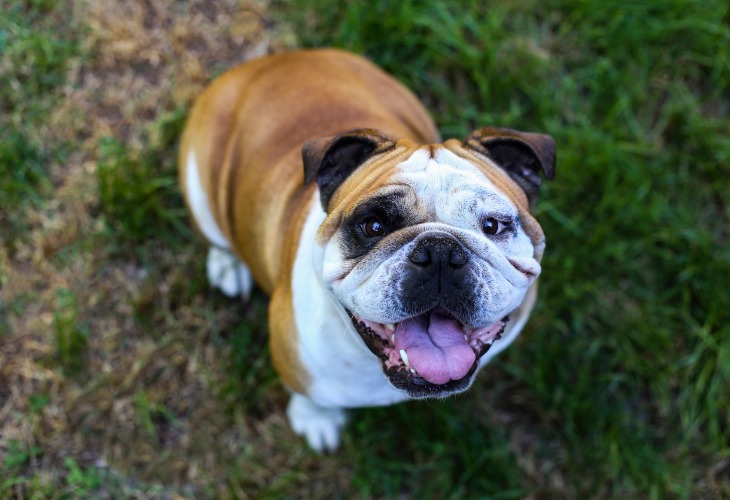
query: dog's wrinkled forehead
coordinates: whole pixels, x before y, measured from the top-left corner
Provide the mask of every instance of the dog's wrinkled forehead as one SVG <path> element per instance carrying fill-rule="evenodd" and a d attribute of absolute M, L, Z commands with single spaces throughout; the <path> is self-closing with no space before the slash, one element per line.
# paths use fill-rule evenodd
<path fill-rule="evenodd" d="M 442 144 L 419 146 L 407 140 L 400 140 L 394 149 L 367 162 L 347 179 L 332 199 L 332 210 L 319 232 L 320 242 L 332 238 L 340 223 L 353 213 L 362 203 L 382 197 L 386 193 L 398 192 L 400 196 L 406 195 L 415 220 L 456 223 L 463 211 L 473 209 L 477 201 L 488 206 L 490 210 L 519 217 L 524 227 L 534 244 L 537 258 L 541 258 L 544 236 L 540 228 L 529 212 L 527 198 L 505 173 L 490 160 L 467 149 L 458 140 L 450 140 Z"/>
<path fill-rule="evenodd" d="M 406 185 L 414 191 L 419 200 L 419 204 L 427 206 L 433 218 L 441 222 L 448 222 L 449 213 L 453 215 L 454 206 L 458 208 L 457 212 L 473 209 L 478 201 L 488 204 L 490 209 L 505 214 L 517 215 L 517 207 L 483 172 L 479 167 L 444 147 L 431 147 L 418 148 L 406 161 L 399 164 L 395 170 L 391 180 L 394 185 Z"/>

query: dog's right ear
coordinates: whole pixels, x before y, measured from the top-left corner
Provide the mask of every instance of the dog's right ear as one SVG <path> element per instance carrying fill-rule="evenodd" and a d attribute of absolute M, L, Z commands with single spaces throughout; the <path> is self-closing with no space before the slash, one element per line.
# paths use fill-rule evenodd
<path fill-rule="evenodd" d="M 531 208 L 533 207 L 542 182 L 540 172 L 544 175 L 547 180 L 552 180 L 555 174 L 556 154 L 556 145 L 554 139 L 547 135 L 494 127 L 484 127 L 471 133 L 464 142 L 466 146 L 487 155 L 515 181 L 526 194 Z"/>
<path fill-rule="evenodd" d="M 304 182 L 308 185 L 314 178 L 318 184 L 322 206 L 326 212 L 330 200 L 336 190 L 345 180 L 352 173 L 370 157 L 388 150 L 395 146 L 395 141 L 376 129 L 355 129 L 333 136 L 313 140 L 304 144 L 302 151 L 304 170 Z"/>

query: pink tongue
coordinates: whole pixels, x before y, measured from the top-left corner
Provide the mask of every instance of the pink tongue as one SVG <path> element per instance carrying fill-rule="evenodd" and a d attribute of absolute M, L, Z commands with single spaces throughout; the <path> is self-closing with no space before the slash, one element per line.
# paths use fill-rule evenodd
<path fill-rule="evenodd" d="M 476 359 L 476 355 L 464 337 L 464 333 L 457 321 L 439 312 L 434 312 L 429 315 L 425 315 L 403 321 L 396 326 L 395 347 L 398 351 L 405 349 L 409 363 L 418 373 L 422 377 L 431 383 L 439 385 L 444 384 L 452 380 L 458 380 L 466 376 Z"/>

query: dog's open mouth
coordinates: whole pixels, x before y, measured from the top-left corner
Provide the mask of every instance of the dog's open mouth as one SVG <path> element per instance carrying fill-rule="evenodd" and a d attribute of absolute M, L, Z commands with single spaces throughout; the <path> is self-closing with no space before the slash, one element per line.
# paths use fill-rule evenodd
<path fill-rule="evenodd" d="M 406 390 L 412 397 L 434 396 L 459 391 L 468 387 L 471 376 L 476 370 L 480 358 L 502 334 L 507 317 L 486 327 L 476 328 L 465 325 L 444 308 L 434 308 L 427 313 L 409 318 L 394 324 L 383 324 L 370 321 L 351 314 L 353 324 L 371 351 L 381 359 L 384 371 L 395 387 Z"/>

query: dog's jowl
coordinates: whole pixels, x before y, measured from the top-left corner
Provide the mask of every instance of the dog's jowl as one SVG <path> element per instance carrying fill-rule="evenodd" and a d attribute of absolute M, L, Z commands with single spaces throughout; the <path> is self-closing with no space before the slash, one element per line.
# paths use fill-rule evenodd
<path fill-rule="evenodd" d="M 228 295 L 248 296 L 254 282 L 271 297 L 269 311 L 270 349 L 274 365 L 292 395 L 287 412 L 292 428 L 318 450 L 336 448 L 346 408 L 390 404 L 413 398 L 442 397 L 468 389 L 480 367 L 516 339 L 534 304 L 545 240 L 540 226 L 530 213 L 543 178 L 553 179 L 556 147 L 550 136 L 492 127 L 475 130 L 463 142 L 452 138 L 443 143 L 428 113 L 407 89 L 365 59 L 333 49 L 278 54 L 242 64 L 217 78 L 197 100 L 185 128 L 179 157 L 181 185 L 195 224 L 210 244 L 207 265 L 209 281 Z"/>

